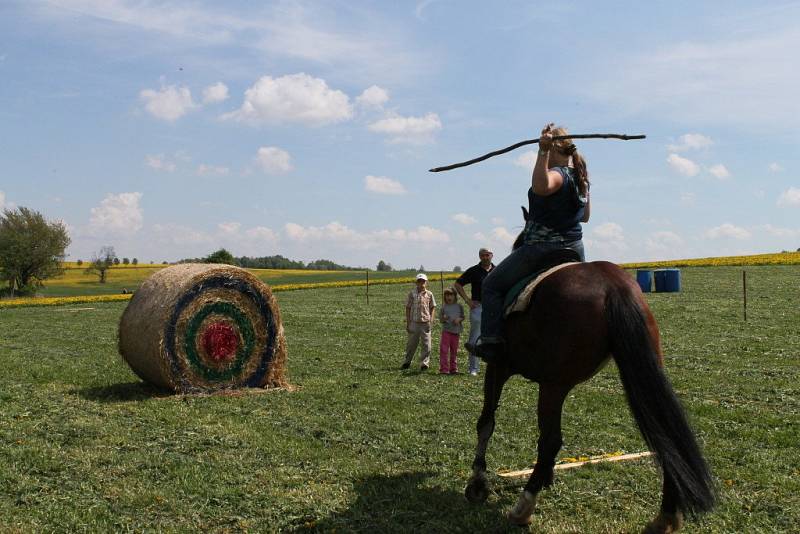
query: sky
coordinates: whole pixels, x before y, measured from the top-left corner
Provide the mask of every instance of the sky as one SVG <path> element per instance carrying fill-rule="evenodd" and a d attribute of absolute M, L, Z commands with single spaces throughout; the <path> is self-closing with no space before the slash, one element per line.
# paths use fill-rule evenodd
<path fill-rule="evenodd" d="M 587 161 L 592 185 L 592 217 L 583 228 L 587 259 L 622 262 L 775 252 L 800 248 L 800 2 L 688 1 L 659 2 L 527 1 L 291 1 L 5 0 L 0 3 L 0 209 L 27 206 L 66 224 L 72 240 L 67 260 L 87 259 L 109 244 L 120 256 L 158 262 L 204 256 L 223 246 L 237 256 L 283 256 L 307 262 L 319 259 L 373 268 L 381 259 L 395 267 L 446 270 L 476 264 L 479 247 L 490 246 L 501 261 L 520 230 L 535 150 L 529 146 L 472 166 L 442 173 L 428 171 L 536 137 L 548 121 L 568 127 L 572 133 L 646 134 L 642 141 L 586 140 L 575 143 Z"/>

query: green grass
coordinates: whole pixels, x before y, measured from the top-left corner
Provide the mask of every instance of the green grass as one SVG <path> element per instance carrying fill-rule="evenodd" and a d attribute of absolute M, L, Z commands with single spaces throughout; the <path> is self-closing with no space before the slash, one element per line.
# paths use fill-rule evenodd
<path fill-rule="evenodd" d="M 297 392 L 278 391 L 234 397 L 166 397 L 140 383 L 116 352 L 116 325 L 125 304 L 108 303 L 68 307 L 0 309 L 0 531 L 398 531 L 506 531 L 503 514 L 520 493 L 525 479 L 507 480 L 491 475 L 494 491 L 485 505 L 469 505 L 462 496 L 475 446 L 474 425 L 482 400 L 480 379 L 399 370 L 403 343 L 403 297 L 409 286 L 371 287 L 369 307 L 360 287 L 278 293 L 289 345 L 289 374 Z M 748 267 L 748 323 L 742 321 L 741 268 L 683 268 L 683 293 L 648 295 L 662 331 L 668 372 L 689 413 L 719 484 L 720 505 L 713 513 L 687 526 L 687 532 L 795 532 L 800 522 L 800 308 L 800 266 Z M 660 476 L 647 460 L 594 466 L 557 473 L 556 483 L 542 495 L 532 529 L 538 532 L 637 532 L 656 512 L 660 499 Z M 613 364 L 571 393 L 565 408 L 563 457 L 646 449 L 631 420 Z M 529 467 L 536 454 L 535 385 L 515 376 L 506 388 L 487 457 L 491 471 Z"/>

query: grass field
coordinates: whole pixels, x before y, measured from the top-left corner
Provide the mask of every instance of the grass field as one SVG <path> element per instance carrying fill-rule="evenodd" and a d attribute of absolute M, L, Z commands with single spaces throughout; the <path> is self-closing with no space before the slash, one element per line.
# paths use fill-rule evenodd
<path fill-rule="evenodd" d="M 480 380 L 466 375 L 450 376 L 399 370 L 404 339 L 402 301 L 409 284 L 372 287 L 368 307 L 361 287 L 278 293 L 288 339 L 290 379 L 299 389 L 229 397 L 166 397 L 140 383 L 116 352 L 116 325 L 125 304 L 107 303 L 66 307 L 0 309 L 0 531 L 292 531 L 435 532 L 509 531 L 502 513 L 515 501 L 525 481 L 491 477 L 495 489 L 486 505 L 469 505 L 462 496 L 475 446 L 474 425 L 482 400 Z M 719 485 L 720 505 L 714 513 L 687 525 L 686 532 L 797 532 L 800 516 L 800 266 L 748 267 L 748 323 L 742 320 L 741 267 L 682 268 L 683 293 L 648 295 L 662 332 L 668 373 L 688 412 Z M 532 530 L 538 532 L 637 532 L 657 512 L 661 478 L 650 460 L 593 466 L 557 473 L 556 483 L 542 494 Z M 565 408 L 563 457 L 589 456 L 616 451 L 634 452 L 646 449 L 631 420 L 613 364 L 571 394 Z M 524 469 L 535 459 L 535 386 L 516 376 L 506 388 L 487 458 L 490 470 Z"/>
<path fill-rule="evenodd" d="M 91 295 L 119 294 L 124 290 L 135 291 L 147 277 L 166 266 L 162 265 L 142 265 L 138 266 L 116 266 L 107 271 L 107 282 L 100 284 L 97 275 L 85 274 L 85 269 L 74 266 L 67 267 L 63 275 L 48 281 L 37 293 L 44 297 L 80 296 Z M 362 280 L 366 280 L 366 271 L 334 271 L 275 269 L 248 269 L 268 285 L 297 284 Z M 399 271 L 383 272 L 369 271 L 370 280 L 375 280 L 408 277 L 414 274 L 410 271 Z M 439 276 L 437 272 L 428 274 L 433 277 Z"/>

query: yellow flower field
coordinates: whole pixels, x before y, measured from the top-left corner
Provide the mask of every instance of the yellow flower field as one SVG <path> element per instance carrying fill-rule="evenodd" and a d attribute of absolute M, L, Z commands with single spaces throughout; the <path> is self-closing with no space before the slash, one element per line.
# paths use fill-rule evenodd
<path fill-rule="evenodd" d="M 748 266 L 771 265 L 800 265 L 800 252 L 786 252 L 778 253 L 737 256 L 700 258 L 647 262 L 631 263 L 621 264 L 621 267 L 630 269 L 643 268 L 697 267 L 704 266 Z"/>

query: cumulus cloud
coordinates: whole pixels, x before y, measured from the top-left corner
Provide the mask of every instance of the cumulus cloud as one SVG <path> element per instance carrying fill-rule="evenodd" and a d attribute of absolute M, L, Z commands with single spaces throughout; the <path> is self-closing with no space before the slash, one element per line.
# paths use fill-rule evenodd
<path fill-rule="evenodd" d="M 204 164 L 200 164 L 197 168 L 196 173 L 201 176 L 212 176 L 216 175 L 218 176 L 225 175 L 229 174 L 230 170 L 228 167 L 222 166 L 216 166 Z"/>
<path fill-rule="evenodd" d="M 707 170 L 715 177 L 720 180 L 724 180 L 730 177 L 730 173 L 726 167 L 722 164 L 717 164 L 712 166 Z"/>
<path fill-rule="evenodd" d="M 777 205 L 782 207 L 789 206 L 800 206 L 800 188 L 789 187 L 789 189 L 781 193 L 777 201 Z"/>
<path fill-rule="evenodd" d="M 660 231 L 649 235 L 645 241 L 645 246 L 648 252 L 653 254 L 668 253 L 673 253 L 676 249 L 684 244 L 684 240 L 680 236 L 673 232 L 669 231 Z"/>
<path fill-rule="evenodd" d="M 498 226 L 500 226 L 504 224 L 505 222 L 503 218 L 498 217 L 494 217 L 490 219 L 491 224 Z"/>
<path fill-rule="evenodd" d="M 372 123 L 368 126 L 369 130 L 390 136 L 390 142 L 397 143 L 422 144 L 432 141 L 433 134 L 442 128 L 441 121 L 436 113 L 429 113 L 421 117 L 405 117 L 395 113 L 390 113 L 387 117 Z"/>
<path fill-rule="evenodd" d="M 268 174 L 275 174 L 286 173 L 293 169 L 289 153 L 277 147 L 261 147 L 258 151 L 256 158 L 257 163 L 264 172 Z"/>
<path fill-rule="evenodd" d="M 751 232 L 742 227 L 738 227 L 729 223 L 725 223 L 721 225 L 710 229 L 704 233 L 705 237 L 713 239 L 730 238 L 741 240 L 747 239 L 752 236 Z"/>
<path fill-rule="evenodd" d="M 221 102 L 229 98 L 228 88 L 223 82 L 217 82 L 216 84 L 206 87 L 203 91 L 203 104 L 209 104 Z"/>
<path fill-rule="evenodd" d="M 419 226 L 413 229 L 376 230 L 369 232 L 359 232 L 335 221 L 323 226 L 303 226 L 296 223 L 287 223 L 283 229 L 290 240 L 300 242 L 323 241 L 327 243 L 335 243 L 349 248 L 366 249 L 371 249 L 390 244 L 416 243 L 421 244 L 438 244 L 450 242 L 449 235 L 438 229 L 427 226 Z"/>
<path fill-rule="evenodd" d="M 218 229 L 224 234 L 234 234 L 238 232 L 241 227 L 241 224 L 237 222 L 224 222 L 218 224 Z"/>
<path fill-rule="evenodd" d="M 512 234 L 509 230 L 504 227 L 495 227 L 488 235 L 481 232 L 474 233 L 472 237 L 483 246 L 488 246 L 491 250 L 502 249 L 506 249 L 510 247 L 516 239 L 516 235 Z"/>
<path fill-rule="evenodd" d="M 537 157 L 537 153 L 533 151 L 526 151 L 514 160 L 514 165 L 530 170 L 534 167 Z"/>
<path fill-rule="evenodd" d="M 388 91 L 376 85 L 372 85 L 372 86 L 363 91 L 356 99 L 356 104 L 365 108 L 374 108 L 381 109 L 385 103 L 389 101 L 389 96 Z"/>
<path fill-rule="evenodd" d="M 475 218 L 467 214 L 463 213 L 456 213 L 451 216 L 451 219 L 464 225 L 468 225 L 472 224 L 476 222 Z"/>
<path fill-rule="evenodd" d="M 249 239 L 255 242 L 274 244 L 279 238 L 277 233 L 271 229 L 266 227 L 258 226 L 247 230 L 245 234 Z"/>
<path fill-rule="evenodd" d="M 772 236 L 781 237 L 800 237 L 800 229 L 794 229 L 779 227 L 774 226 L 770 224 L 766 224 L 757 227 L 756 230 L 767 234 Z"/>
<path fill-rule="evenodd" d="M 97 234 L 111 234 L 130 235 L 141 229 L 143 221 L 143 214 L 139 202 L 143 194 L 139 192 L 127 192 L 118 194 L 110 194 L 96 207 L 91 209 L 90 224 L 90 230 Z"/>
<path fill-rule="evenodd" d="M 140 99 L 144 102 L 146 111 L 158 119 L 173 122 L 184 115 L 196 106 L 192 99 L 190 90 L 186 87 L 178 87 L 171 85 L 172 86 L 163 87 L 159 90 L 145 89 L 139 92 Z"/>
<path fill-rule="evenodd" d="M 223 119 L 227 119 L 255 123 L 301 123 L 317 126 L 349 120 L 354 114 L 348 95 L 338 90 L 331 89 L 323 79 L 315 78 L 304 73 L 299 73 L 276 78 L 264 75 L 251 87 L 246 90 L 244 102 L 239 110 L 223 115 Z"/>
<path fill-rule="evenodd" d="M 402 195 L 406 193 L 405 187 L 399 182 L 388 177 L 367 175 L 365 178 L 365 190 L 368 191 L 380 194 L 393 195 Z"/>
<path fill-rule="evenodd" d="M 162 153 L 157 155 L 146 155 L 145 160 L 146 165 L 158 171 L 173 172 L 176 170 L 176 163 L 167 159 Z"/>
<path fill-rule="evenodd" d="M 693 161 L 673 153 L 668 156 L 667 161 L 670 166 L 676 171 L 686 176 L 696 176 L 700 170 L 698 165 Z"/>
<path fill-rule="evenodd" d="M 773 162 L 768 165 L 768 170 L 775 173 L 780 172 L 784 170 L 782 166 L 776 162 Z"/>
<path fill-rule="evenodd" d="M 712 139 L 701 134 L 693 133 L 688 133 L 680 136 L 678 144 L 671 144 L 667 147 L 670 152 L 678 152 L 690 150 L 696 150 L 711 147 L 714 143 Z"/>

